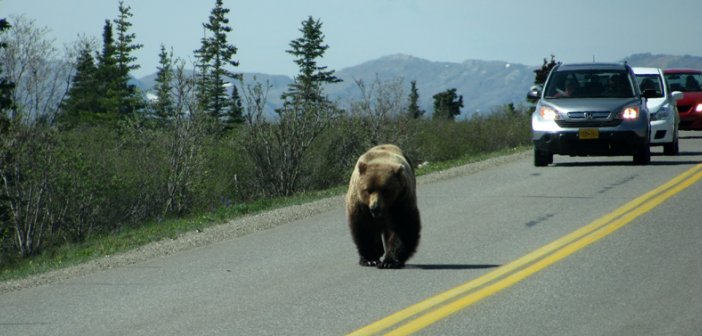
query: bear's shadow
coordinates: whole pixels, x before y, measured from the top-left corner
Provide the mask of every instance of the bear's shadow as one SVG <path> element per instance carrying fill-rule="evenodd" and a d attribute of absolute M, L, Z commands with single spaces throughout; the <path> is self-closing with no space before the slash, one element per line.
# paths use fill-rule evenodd
<path fill-rule="evenodd" d="M 482 269 L 495 268 L 501 266 L 497 264 L 406 264 L 404 268 L 409 269 L 435 270 L 459 270 Z"/>

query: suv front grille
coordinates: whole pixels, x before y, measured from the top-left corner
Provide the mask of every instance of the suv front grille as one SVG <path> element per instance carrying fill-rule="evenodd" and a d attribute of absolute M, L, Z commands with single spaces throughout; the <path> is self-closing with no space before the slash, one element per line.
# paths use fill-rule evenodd
<path fill-rule="evenodd" d="M 556 120 L 556 124 L 560 127 L 565 128 L 593 127 L 615 127 L 621 124 L 622 120 L 602 120 L 600 121 L 596 120 Z"/>
<path fill-rule="evenodd" d="M 609 120 L 610 112 L 608 111 L 579 111 L 567 113 L 568 120 L 556 120 L 556 123 L 561 127 L 567 128 L 582 127 L 617 127 L 621 122 L 621 120 Z"/>
<path fill-rule="evenodd" d="M 579 111 L 577 112 L 571 112 L 567 113 L 569 119 L 576 120 L 601 120 L 609 118 L 610 112 L 608 111 Z"/>

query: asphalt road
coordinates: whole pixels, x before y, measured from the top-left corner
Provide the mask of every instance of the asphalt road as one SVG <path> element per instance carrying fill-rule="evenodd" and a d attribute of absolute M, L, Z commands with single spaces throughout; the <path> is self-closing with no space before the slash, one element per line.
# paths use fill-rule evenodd
<path fill-rule="evenodd" d="M 598 158 L 555 157 L 555 165 L 535 169 L 531 156 L 478 172 L 418 186 L 418 198 L 423 223 L 422 240 L 417 254 L 403 270 L 381 270 L 357 266 L 357 256 L 346 225 L 342 202 L 337 209 L 264 231 L 159 258 L 68 280 L 0 295 L 0 335 L 341 335 L 377 326 L 384 332 L 405 330 L 427 335 L 702 335 L 702 183 L 692 179 L 702 166 L 702 133 L 682 132 L 680 156 L 662 156 L 656 147 L 650 166 L 633 166 L 630 157 Z M 679 176 L 677 184 L 664 191 L 648 193 Z M 594 226 L 598 227 L 569 240 L 563 238 Z M 463 290 L 485 279 L 478 287 Z M 403 315 L 395 321 L 386 318 Z"/>

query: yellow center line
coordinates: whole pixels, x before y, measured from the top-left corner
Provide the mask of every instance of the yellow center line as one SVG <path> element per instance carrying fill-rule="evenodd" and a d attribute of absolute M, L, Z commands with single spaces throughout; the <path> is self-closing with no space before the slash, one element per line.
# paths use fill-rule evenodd
<path fill-rule="evenodd" d="M 668 182 L 627 203 L 614 211 L 567 235 L 546 245 L 493 271 L 459 286 L 429 298 L 355 331 L 349 334 L 354 336 L 363 335 L 373 335 L 391 328 L 416 315 L 421 314 L 386 335 L 406 335 L 417 331 L 504 289 L 509 287 L 611 233 L 693 184 L 702 178 L 702 165 L 697 165 Z M 453 301 L 439 308 L 433 308 L 452 300 Z"/>

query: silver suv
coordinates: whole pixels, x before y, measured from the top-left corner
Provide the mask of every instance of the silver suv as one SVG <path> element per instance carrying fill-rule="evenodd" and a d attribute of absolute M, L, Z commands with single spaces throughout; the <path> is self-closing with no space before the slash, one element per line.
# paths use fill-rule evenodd
<path fill-rule="evenodd" d="M 591 63 L 589 64 L 560 64 L 555 66 L 550 73 L 543 90 L 532 90 L 527 95 L 528 99 L 538 100 L 532 118 L 532 138 L 534 145 L 534 166 L 546 166 L 553 163 L 553 154 L 576 156 L 608 156 L 633 155 L 634 164 L 646 165 L 650 162 L 650 154 L 649 137 L 650 133 L 649 112 L 646 105 L 646 98 L 640 90 L 631 67 L 626 64 Z"/>

